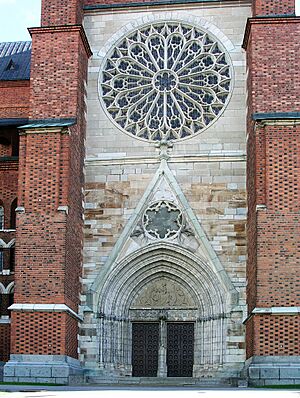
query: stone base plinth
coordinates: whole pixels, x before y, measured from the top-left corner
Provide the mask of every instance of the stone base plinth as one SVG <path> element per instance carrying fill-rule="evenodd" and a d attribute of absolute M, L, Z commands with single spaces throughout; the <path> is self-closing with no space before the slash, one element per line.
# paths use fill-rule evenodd
<path fill-rule="evenodd" d="M 4 369 L 3 382 L 21 382 L 38 383 L 71 384 L 83 383 L 83 371 L 78 360 L 67 356 L 59 355 L 11 355 L 9 361 L 5 364 Z"/>
<path fill-rule="evenodd" d="M 249 359 L 246 364 L 249 383 L 250 386 L 279 385 L 291 385 L 300 384 L 300 356 L 256 356 Z"/>

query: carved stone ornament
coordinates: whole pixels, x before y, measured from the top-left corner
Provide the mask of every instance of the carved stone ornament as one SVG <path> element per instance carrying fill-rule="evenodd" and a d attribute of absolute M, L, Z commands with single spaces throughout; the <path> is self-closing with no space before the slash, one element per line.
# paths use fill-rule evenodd
<path fill-rule="evenodd" d="M 232 73 L 228 55 L 219 42 L 210 34 L 200 28 L 177 21 L 151 23 L 129 34 L 114 46 L 106 60 L 100 76 L 100 95 L 105 110 L 112 121 L 121 129 L 128 134 L 149 141 L 176 140 L 191 137 L 209 127 L 223 112 L 228 102 L 232 88 Z"/>
<path fill-rule="evenodd" d="M 161 278 L 161 279 L 149 282 L 149 284 L 143 289 L 138 297 L 135 301 L 133 305 L 134 308 L 176 308 L 180 307 L 182 308 L 193 307 L 196 305 L 188 292 L 178 283 L 167 278 Z"/>
<path fill-rule="evenodd" d="M 143 226 L 148 236 L 155 239 L 162 239 L 175 238 L 179 233 L 183 225 L 183 216 L 181 211 L 175 204 L 165 200 L 162 200 L 151 204 L 146 210 L 143 216 Z"/>

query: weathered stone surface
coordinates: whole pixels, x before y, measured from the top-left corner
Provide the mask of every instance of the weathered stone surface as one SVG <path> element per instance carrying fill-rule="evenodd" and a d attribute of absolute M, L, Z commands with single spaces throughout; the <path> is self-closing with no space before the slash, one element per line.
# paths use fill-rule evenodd
<path fill-rule="evenodd" d="M 88 115 L 86 158 L 84 266 L 83 280 L 82 311 L 85 317 L 79 339 L 81 360 L 91 369 L 97 369 L 100 361 L 101 372 L 108 377 L 131 374 L 131 345 L 130 316 L 137 320 L 157 320 L 161 316 L 174 320 L 195 322 L 195 376 L 215 375 L 219 366 L 221 375 L 228 366 L 230 374 L 237 374 L 241 369 L 245 358 L 244 329 L 242 322 L 246 312 L 245 298 L 246 224 L 245 157 L 245 56 L 240 47 L 246 20 L 250 13 L 250 7 L 229 5 L 221 9 L 208 7 L 186 9 L 186 5 L 177 5 L 173 14 L 160 10 L 142 10 L 114 15 L 99 12 L 85 17 L 86 32 L 95 56 L 91 59 L 87 97 Z M 106 115 L 100 104 L 97 83 L 105 55 L 116 41 L 135 26 L 164 18 L 189 21 L 199 18 L 206 20 L 206 28 L 219 38 L 230 53 L 234 70 L 234 87 L 231 99 L 222 116 L 204 132 L 189 139 L 178 141 L 164 152 L 174 180 L 170 187 L 154 187 L 145 203 L 141 203 L 160 165 L 159 147 L 121 132 Z M 168 249 L 155 263 L 156 252 L 147 258 L 146 252 L 157 242 L 145 233 L 141 220 L 148 203 L 159 199 L 168 199 L 181 206 L 186 222 L 185 231 L 180 231 L 176 239 L 167 241 Z M 183 292 L 184 301 L 161 296 L 157 303 L 152 299 L 155 288 L 155 272 L 161 279 L 170 277 L 172 289 Z M 230 302 L 229 284 L 236 292 L 238 311 L 234 312 Z M 88 291 L 101 274 L 102 278 L 98 286 L 103 293 Z M 110 279 L 107 269 L 118 269 L 114 278 Z M 144 308 L 148 311 L 133 312 L 135 307 Z M 199 314 L 192 312 L 196 301 Z M 141 254 L 138 260 L 134 258 L 139 249 Z M 229 341 L 234 335 L 239 341 Z M 197 259 L 193 266 L 190 258 Z M 202 227 L 197 232 L 196 224 Z M 129 223 L 136 218 L 135 225 Z M 223 277 L 231 282 L 225 283 Z"/>

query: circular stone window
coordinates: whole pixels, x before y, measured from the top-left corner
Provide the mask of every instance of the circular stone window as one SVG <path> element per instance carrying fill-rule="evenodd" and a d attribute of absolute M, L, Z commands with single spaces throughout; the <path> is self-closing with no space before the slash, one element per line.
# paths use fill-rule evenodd
<path fill-rule="evenodd" d="M 155 239 L 165 239 L 172 238 L 176 237 L 182 228 L 183 224 L 183 217 L 182 213 L 174 203 L 164 200 L 153 203 L 149 206 L 145 212 L 143 218 L 143 225 L 146 232 L 149 236 Z"/>
<path fill-rule="evenodd" d="M 126 133 L 150 141 L 175 140 L 193 136 L 209 127 L 220 115 L 225 108 L 230 96 L 232 81 L 231 77 L 232 73 L 228 57 L 224 50 L 212 35 L 196 27 L 178 22 L 159 22 L 140 28 L 121 40 L 112 50 L 106 59 L 100 77 L 99 87 L 105 110 L 114 123 Z"/>

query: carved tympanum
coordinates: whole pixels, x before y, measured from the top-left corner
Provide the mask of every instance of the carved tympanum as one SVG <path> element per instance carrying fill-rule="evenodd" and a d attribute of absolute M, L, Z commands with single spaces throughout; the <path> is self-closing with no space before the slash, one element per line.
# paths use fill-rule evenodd
<path fill-rule="evenodd" d="M 150 282 L 143 288 L 133 304 L 133 308 L 175 308 L 181 307 L 183 308 L 192 307 L 196 306 L 191 296 L 186 289 L 182 287 L 179 283 L 171 280 L 167 278 L 162 278 Z"/>

